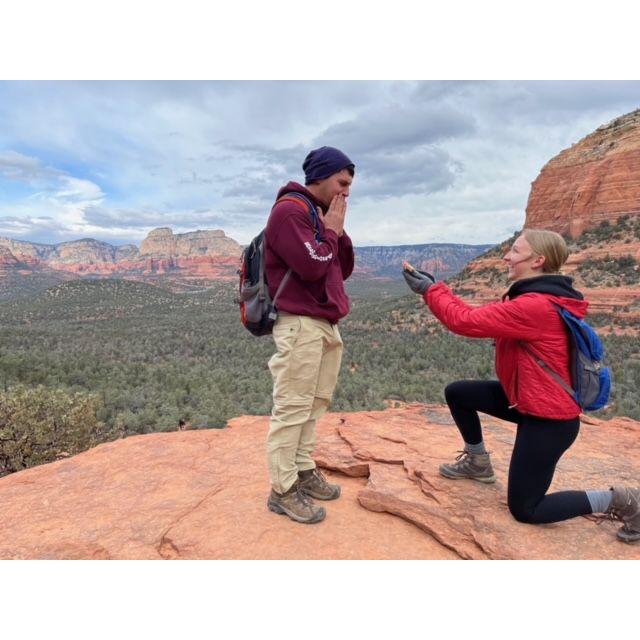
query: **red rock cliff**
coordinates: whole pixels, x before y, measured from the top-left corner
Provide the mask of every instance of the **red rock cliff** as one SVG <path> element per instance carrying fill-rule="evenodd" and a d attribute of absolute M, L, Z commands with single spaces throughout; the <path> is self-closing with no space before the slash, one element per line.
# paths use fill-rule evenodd
<path fill-rule="evenodd" d="M 545 164 L 532 186 L 526 210 L 526 227 L 550 229 L 577 237 L 585 230 L 596 226 L 605 219 L 614 223 L 621 214 L 640 214 L 640 109 L 605 124 Z"/>

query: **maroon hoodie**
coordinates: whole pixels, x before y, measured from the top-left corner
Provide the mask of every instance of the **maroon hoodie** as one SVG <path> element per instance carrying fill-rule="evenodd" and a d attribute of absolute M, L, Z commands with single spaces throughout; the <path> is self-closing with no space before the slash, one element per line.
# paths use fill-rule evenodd
<path fill-rule="evenodd" d="M 277 301 L 277 309 L 290 313 L 327 319 L 332 323 L 347 315 L 350 309 L 349 299 L 345 291 L 343 281 L 351 275 L 354 265 L 354 255 L 352 242 L 346 232 L 340 237 L 332 230 L 326 229 L 320 219 L 321 242 L 316 241 L 314 224 L 306 202 L 286 200 L 275 205 L 271 212 L 266 229 L 265 269 L 270 293 L 272 298 L 289 267 L 292 272 Z M 325 212 L 323 205 L 303 186 L 295 182 L 290 182 L 278 192 L 278 199 L 291 192 L 301 193 Z"/>

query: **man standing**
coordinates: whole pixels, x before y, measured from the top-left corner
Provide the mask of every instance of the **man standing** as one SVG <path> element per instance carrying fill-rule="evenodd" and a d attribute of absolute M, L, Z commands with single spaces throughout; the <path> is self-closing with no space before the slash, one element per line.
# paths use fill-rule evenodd
<path fill-rule="evenodd" d="M 278 316 L 272 332 L 277 352 L 268 360 L 274 383 L 273 394 L 274 403 L 267 443 L 267 451 L 272 488 L 267 507 L 275 513 L 286 514 L 296 522 L 315 523 L 325 519 L 325 509 L 314 504 L 312 499 L 331 500 L 340 497 L 340 487 L 327 482 L 311 457 L 316 441 L 316 420 L 328 409 L 340 369 L 343 345 L 337 325 L 339 319 L 347 315 L 351 307 L 342 282 L 352 274 L 354 263 L 353 245 L 344 228 L 347 200 L 355 171 L 355 164 L 340 150 L 326 146 L 309 152 L 303 164 L 305 187 L 293 181 L 281 188 L 266 227 L 265 269 L 272 298 L 288 270 L 292 271 L 277 300 Z M 312 215 L 311 204 L 320 215 Z"/>

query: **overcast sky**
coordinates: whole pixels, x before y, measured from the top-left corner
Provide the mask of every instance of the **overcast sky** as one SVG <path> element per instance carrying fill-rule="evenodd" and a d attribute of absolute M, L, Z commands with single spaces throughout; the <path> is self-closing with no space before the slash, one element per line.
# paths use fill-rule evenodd
<path fill-rule="evenodd" d="M 139 243 L 153 227 L 170 226 L 176 233 L 202 229 L 221 229 L 241 243 L 247 243 L 264 225 L 277 189 L 289 179 L 303 181 L 301 165 L 308 150 L 325 144 L 342 148 L 356 163 L 356 176 L 349 203 L 347 228 L 357 246 L 439 242 L 488 243 L 498 242 L 522 227 L 530 185 L 548 160 L 607 121 L 640 107 L 640 81 L 567 82 L 483 81 L 373 82 L 249 82 L 28 82 L 0 81 L 0 236 L 50 243 L 90 237 L 116 244 Z"/>

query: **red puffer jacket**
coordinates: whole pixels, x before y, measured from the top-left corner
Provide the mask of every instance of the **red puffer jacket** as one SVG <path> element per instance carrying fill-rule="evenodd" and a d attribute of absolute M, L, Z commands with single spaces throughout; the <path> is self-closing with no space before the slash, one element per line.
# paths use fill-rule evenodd
<path fill-rule="evenodd" d="M 501 301 L 478 307 L 472 307 L 453 294 L 447 285 L 441 282 L 428 288 L 424 298 L 434 315 L 453 332 L 467 337 L 494 338 L 496 346 L 495 366 L 497 375 L 512 406 L 522 413 L 543 418 L 566 420 L 578 417 L 580 408 L 564 389 L 550 376 L 520 344 L 523 340 L 555 371 L 570 384 L 569 353 L 569 338 L 563 322 L 552 303 L 558 304 L 580 318 L 586 315 L 588 303 L 571 285 L 571 278 L 557 275 L 547 275 L 515 282 Z"/>

